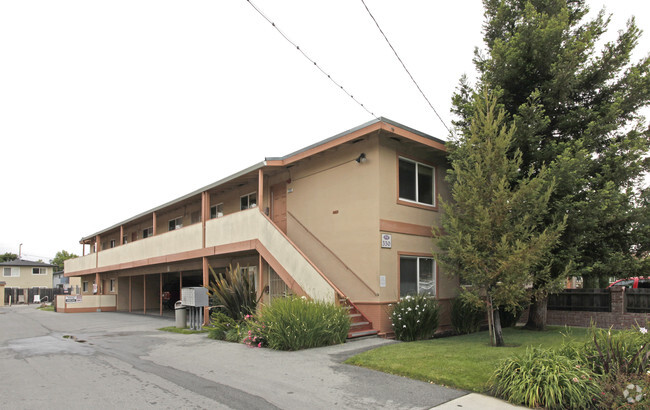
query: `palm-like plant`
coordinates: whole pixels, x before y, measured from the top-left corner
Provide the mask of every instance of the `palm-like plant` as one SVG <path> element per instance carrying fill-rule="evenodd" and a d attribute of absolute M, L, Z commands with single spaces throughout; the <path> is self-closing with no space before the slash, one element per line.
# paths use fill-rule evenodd
<path fill-rule="evenodd" d="M 231 264 L 227 268 L 225 273 L 217 273 L 210 267 L 212 279 L 208 288 L 209 294 L 213 300 L 213 304 L 219 307 L 222 312 L 237 321 L 243 320 L 246 315 L 254 315 L 259 301 L 254 286 L 247 275 L 242 274 L 239 263 L 234 270 Z"/>

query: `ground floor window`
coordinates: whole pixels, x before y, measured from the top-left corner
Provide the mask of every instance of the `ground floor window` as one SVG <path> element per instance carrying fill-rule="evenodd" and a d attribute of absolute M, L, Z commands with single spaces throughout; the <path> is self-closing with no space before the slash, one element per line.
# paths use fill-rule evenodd
<path fill-rule="evenodd" d="M 399 271 L 400 279 L 400 297 L 417 294 L 427 294 L 435 296 L 436 292 L 435 285 L 436 281 L 435 272 L 435 261 L 429 257 L 425 257 L 402 255 L 400 258 L 400 267 Z"/>
<path fill-rule="evenodd" d="M 115 292 L 115 286 L 116 280 L 114 279 L 110 279 L 109 284 L 109 291 L 111 292 Z"/>

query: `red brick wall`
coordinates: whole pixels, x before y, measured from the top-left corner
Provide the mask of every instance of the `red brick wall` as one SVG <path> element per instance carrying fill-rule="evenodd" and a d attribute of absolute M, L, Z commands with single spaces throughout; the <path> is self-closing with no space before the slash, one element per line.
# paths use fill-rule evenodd
<path fill-rule="evenodd" d="M 625 312 L 625 287 L 613 287 L 611 290 L 611 312 L 564 311 L 552 310 L 547 310 L 547 324 L 552 325 L 588 327 L 593 321 L 598 328 L 610 328 L 619 329 L 628 328 L 635 325 L 642 326 L 646 326 L 646 321 L 650 320 L 650 313 L 633 313 Z"/>

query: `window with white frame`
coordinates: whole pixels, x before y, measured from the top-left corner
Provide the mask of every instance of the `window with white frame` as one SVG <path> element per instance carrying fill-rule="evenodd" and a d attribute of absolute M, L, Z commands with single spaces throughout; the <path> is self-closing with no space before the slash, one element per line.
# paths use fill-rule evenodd
<path fill-rule="evenodd" d="M 3 270 L 3 277 L 19 277 L 20 275 L 20 268 L 16 267 L 4 267 Z"/>
<path fill-rule="evenodd" d="M 240 197 L 240 209 L 243 210 L 251 208 L 255 208 L 257 205 L 257 196 L 255 191 L 251 193 Z"/>
<path fill-rule="evenodd" d="M 109 284 L 109 291 L 111 292 L 115 292 L 115 286 L 116 282 L 115 279 L 110 279 Z"/>
<path fill-rule="evenodd" d="M 400 258 L 400 297 L 404 297 L 408 295 L 423 294 L 436 295 L 435 285 L 436 283 L 435 260 L 429 257 L 425 257 L 402 255 Z"/>
<path fill-rule="evenodd" d="M 42 268 L 34 267 L 32 271 L 32 274 L 35 275 L 45 275 L 46 273 L 46 268 Z"/>
<path fill-rule="evenodd" d="M 116 240 L 110 240 L 109 248 L 110 246 L 110 248 L 114 248 L 116 245 Z"/>
<path fill-rule="evenodd" d="M 143 238 L 147 238 L 153 236 L 153 227 L 150 227 L 145 229 L 144 228 L 142 236 Z"/>
<path fill-rule="evenodd" d="M 399 157 L 399 199 L 422 204 L 435 206 L 435 169 L 428 165 L 408 159 Z"/>
<path fill-rule="evenodd" d="M 178 217 L 171 220 L 169 220 L 168 227 L 169 225 L 169 229 L 167 230 L 171 231 L 182 228 L 182 217 Z"/>
<path fill-rule="evenodd" d="M 210 211 L 210 217 L 211 219 L 218 218 L 223 216 L 223 203 L 219 203 L 219 204 L 211 206 Z"/>
<path fill-rule="evenodd" d="M 83 281 L 82 284 L 82 292 L 88 292 L 88 281 Z"/>

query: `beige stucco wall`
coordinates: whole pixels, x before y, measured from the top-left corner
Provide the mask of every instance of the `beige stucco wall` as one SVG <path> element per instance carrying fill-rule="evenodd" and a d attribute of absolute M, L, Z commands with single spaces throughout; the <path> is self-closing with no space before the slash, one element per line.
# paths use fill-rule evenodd
<path fill-rule="evenodd" d="M 116 295 L 82 295 L 80 301 L 71 303 L 65 303 L 65 295 L 57 295 L 57 311 L 61 311 L 64 309 L 83 309 L 87 311 L 92 311 L 92 309 L 107 308 L 114 308 L 116 305 Z"/>
<path fill-rule="evenodd" d="M 206 227 L 206 246 L 220 246 L 257 239 L 288 272 L 292 277 L 310 297 L 318 300 L 335 301 L 335 294 L 333 289 L 327 282 L 299 252 L 256 208 L 224 216 L 207 222 Z"/>
<path fill-rule="evenodd" d="M 379 218 L 378 195 L 380 182 L 379 177 L 379 158 L 377 135 L 365 138 L 357 143 L 349 143 L 299 163 L 290 169 L 291 182 L 288 186 L 287 209 L 304 227 L 363 280 L 370 284 L 375 291 L 377 273 L 379 269 L 379 249 L 377 242 L 379 231 Z M 368 293 L 364 286 L 350 274 L 336 275 L 335 271 L 341 272 L 334 258 L 329 261 L 321 261 L 321 268 L 326 275 L 331 275 L 335 283 L 349 298 L 367 297 Z M 318 245 L 309 242 L 297 223 L 288 217 L 288 236 L 296 241 L 299 246 L 304 246 L 308 255 L 312 255 L 316 258 L 326 252 L 318 249 Z M 354 161 L 361 153 L 365 153 L 367 160 L 361 164 Z"/>
<path fill-rule="evenodd" d="M 97 254 L 93 253 L 88 255 L 82 256 L 64 261 L 64 272 L 69 273 L 92 269 L 96 267 L 96 255 Z"/>
<path fill-rule="evenodd" d="M 202 248 L 202 224 L 195 224 L 176 230 L 159 234 L 153 237 L 131 243 L 111 249 L 103 251 L 98 254 L 98 267 L 102 267 L 114 265 L 167 255 L 179 253 Z"/>
<path fill-rule="evenodd" d="M 6 282 L 6 287 L 29 288 L 35 287 L 52 288 L 53 274 L 53 267 L 46 267 L 46 274 L 42 275 L 35 275 L 31 272 L 34 267 L 28 266 L 19 266 L 19 277 L 9 277 L 1 276 L 0 280 Z M 11 267 L 9 266 L 0 267 L 0 274 L 2 274 L 4 267 Z"/>

